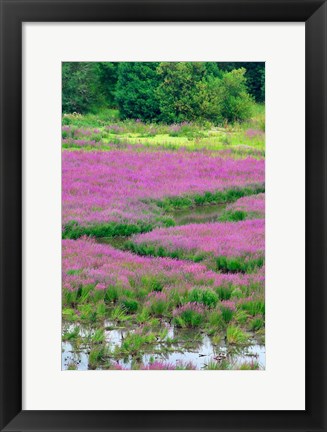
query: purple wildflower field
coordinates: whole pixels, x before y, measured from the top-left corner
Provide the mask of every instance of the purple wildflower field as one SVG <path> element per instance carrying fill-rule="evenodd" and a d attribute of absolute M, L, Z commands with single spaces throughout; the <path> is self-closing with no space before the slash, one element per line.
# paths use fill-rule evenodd
<path fill-rule="evenodd" d="M 265 238 L 264 201 L 264 159 L 221 157 L 216 153 L 146 149 L 138 145 L 133 148 L 63 151 L 62 164 L 62 216 L 63 230 L 62 251 L 63 321 L 63 364 L 65 369 L 160 370 L 227 369 L 256 369 L 264 367 L 264 354 L 260 354 L 261 363 L 246 354 L 253 344 L 263 344 L 264 330 L 264 289 L 265 273 L 264 260 Z M 214 220 L 202 221 L 204 217 L 215 217 L 215 205 L 220 212 L 223 204 L 223 212 L 244 211 L 248 219 L 234 222 Z M 146 228 L 142 231 L 128 231 L 128 227 L 142 223 Z M 176 224 L 181 207 L 184 213 L 183 225 L 168 226 Z M 68 224 L 76 224 L 80 231 L 65 231 Z M 106 224 L 117 227 L 121 231 L 106 231 Z M 190 214 L 196 223 L 187 223 L 185 212 Z M 207 355 L 197 355 L 210 346 Z M 85 137 L 92 137 L 96 130 L 88 134 L 83 130 Z M 165 227 L 165 219 L 172 221 Z M 184 338 L 190 338 L 185 345 Z"/>
<path fill-rule="evenodd" d="M 81 287 L 92 287 L 96 291 L 106 290 L 110 286 L 116 286 L 122 289 L 133 289 L 145 281 L 147 276 L 161 281 L 163 291 L 167 293 L 173 289 L 184 291 L 200 286 L 217 288 L 222 286 L 226 287 L 235 286 L 249 287 L 253 285 L 263 285 L 264 279 L 263 273 L 249 274 L 238 273 L 234 274 L 219 273 L 208 270 L 206 266 L 188 261 L 166 258 L 143 257 L 138 255 L 116 249 L 108 245 L 97 243 L 94 239 L 86 238 L 75 240 L 63 240 L 62 254 L 63 288 L 69 291 L 76 291 Z M 163 292 L 150 292 L 148 299 L 154 296 L 161 297 Z"/>
<path fill-rule="evenodd" d="M 127 221 L 152 221 L 161 211 L 153 202 L 167 197 L 200 194 L 237 188 L 253 187 L 264 185 L 264 161 L 251 158 L 241 159 L 224 159 L 204 154 L 181 151 L 173 152 L 149 152 L 121 151 L 117 150 L 108 152 L 96 151 L 89 152 L 77 151 L 64 151 L 62 158 L 62 201 L 63 205 L 62 218 L 63 225 L 75 221 L 82 225 Z"/>
<path fill-rule="evenodd" d="M 242 256 L 263 257 L 265 236 L 264 228 L 265 224 L 263 219 L 256 219 L 237 222 L 222 222 L 199 224 L 192 224 L 184 226 L 167 228 L 158 228 L 149 233 L 141 234 L 133 237 L 132 241 L 137 244 L 153 244 L 160 246 L 169 251 L 181 250 L 190 252 L 197 251 L 211 253 L 215 256 L 236 257 Z"/>
<path fill-rule="evenodd" d="M 235 211 L 243 211 L 247 213 L 253 214 L 257 217 L 265 217 L 265 194 L 262 193 L 252 196 L 243 197 L 239 199 L 234 203 L 230 204 L 226 207 L 226 211 L 230 210 Z"/>

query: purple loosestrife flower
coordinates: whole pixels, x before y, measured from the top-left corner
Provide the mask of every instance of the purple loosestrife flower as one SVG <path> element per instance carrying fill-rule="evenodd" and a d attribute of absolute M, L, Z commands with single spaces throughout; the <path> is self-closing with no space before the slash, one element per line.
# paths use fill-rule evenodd
<path fill-rule="evenodd" d="M 158 361 L 159 360 L 156 361 L 148 364 L 141 367 L 142 370 L 166 370 L 187 369 L 196 369 L 196 367 L 190 362 L 185 363 L 180 361 L 180 362 L 175 363 L 177 364 L 175 366 L 173 363 Z"/>
<path fill-rule="evenodd" d="M 77 240 L 62 240 L 62 279 L 63 289 L 72 291 L 77 290 L 80 286 L 93 285 L 117 286 L 128 289 L 142 284 L 142 278 L 150 276 L 163 282 L 163 292 L 157 292 L 150 295 L 149 300 L 162 298 L 172 289 L 183 291 L 190 290 L 195 286 L 199 287 L 240 286 L 246 287 L 255 284 L 263 287 L 264 281 L 264 267 L 254 274 L 220 274 L 209 270 L 203 265 L 175 259 L 165 258 L 142 257 L 131 253 L 118 250 L 108 245 L 96 243 L 93 239 L 83 237 Z"/>
<path fill-rule="evenodd" d="M 205 310 L 205 308 L 202 304 L 195 302 L 189 302 L 185 304 L 175 309 L 174 308 L 173 315 L 174 317 L 179 316 L 184 313 L 184 312 L 189 311 L 195 312 L 199 314 L 203 314 Z"/>
<path fill-rule="evenodd" d="M 68 145 L 71 147 L 81 147 L 79 148 L 88 147 L 98 147 L 102 144 L 99 142 L 97 142 L 93 140 L 77 139 L 73 139 L 69 138 L 67 139 L 63 139 L 62 142 L 63 144 Z"/>
<path fill-rule="evenodd" d="M 171 124 L 169 128 L 170 132 L 176 133 L 180 131 L 181 129 L 181 125 L 179 124 Z"/>
<path fill-rule="evenodd" d="M 221 306 L 222 307 L 226 309 L 230 309 L 228 310 L 235 311 L 236 309 L 235 302 L 230 300 L 224 300 L 220 302 Z"/>
<path fill-rule="evenodd" d="M 239 199 L 234 203 L 231 204 L 226 207 L 226 210 L 239 211 L 244 211 L 248 213 L 255 213 L 259 216 L 264 217 L 265 213 L 265 193 L 243 197 Z"/>
<path fill-rule="evenodd" d="M 203 265 L 177 259 L 144 257 L 115 249 L 109 245 L 96 243 L 93 239 L 83 237 L 77 240 L 62 240 L 62 280 L 63 290 L 75 291 L 81 286 L 91 285 L 103 287 L 116 286 L 128 289 L 142 284 L 142 278 L 150 276 L 163 282 L 163 292 L 154 292 L 148 297 L 148 301 L 154 301 L 151 299 L 162 299 L 173 289 L 180 291 L 192 290 L 195 286 L 199 288 L 226 286 L 240 286 L 249 287 L 255 285 L 264 286 L 264 267 L 254 274 L 230 274 L 218 273 L 209 270 Z"/>
<path fill-rule="evenodd" d="M 261 257 L 264 255 L 265 241 L 265 223 L 263 219 L 254 219 L 237 222 L 224 222 L 193 224 L 168 228 L 159 228 L 147 233 L 134 236 L 133 241 L 138 244 L 154 244 L 158 246 L 162 246 L 169 251 L 183 250 L 189 252 L 193 252 L 198 251 L 217 256 L 233 257 L 238 256 L 248 256 Z"/>
<path fill-rule="evenodd" d="M 211 154 L 186 152 L 181 150 L 173 152 L 165 151 L 141 151 L 125 149 L 107 152 L 99 151 L 63 151 L 62 158 L 62 199 L 63 203 L 62 218 L 63 226 L 73 220 L 84 226 L 102 223 L 115 222 L 131 223 L 140 222 L 153 222 L 163 212 L 153 201 L 165 199 L 164 197 L 202 194 L 209 192 L 264 184 L 264 161 L 250 158 L 236 160 L 232 159 L 215 157 Z M 79 147 L 90 146 L 97 147 L 95 141 L 79 140 L 74 140 L 74 145 Z"/>
<path fill-rule="evenodd" d="M 114 124 L 115 125 L 108 125 L 107 124 L 106 129 L 111 132 L 118 133 L 124 132 L 124 128 L 118 125 Z"/>
<path fill-rule="evenodd" d="M 245 132 L 245 133 L 247 137 L 251 139 L 257 136 L 262 136 L 264 134 L 261 130 L 249 129 Z"/>
<path fill-rule="evenodd" d="M 159 301 L 159 300 L 163 301 L 167 301 L 167 295 L 163 292 L 150 292 L 147 297 L 147 298 L 155 301 Z"/>

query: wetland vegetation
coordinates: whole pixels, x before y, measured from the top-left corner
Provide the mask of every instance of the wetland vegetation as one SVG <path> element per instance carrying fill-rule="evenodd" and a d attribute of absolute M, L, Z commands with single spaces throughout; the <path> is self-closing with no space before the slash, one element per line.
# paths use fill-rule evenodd
<path fill-rule="evenodd" d="M 62 162 L 62 369 L 69 370 L 231 370 L 259 370 L 265 368 L 265 138 L 264 69 L 263 64 L 181 63 L 63 63 Z"/>

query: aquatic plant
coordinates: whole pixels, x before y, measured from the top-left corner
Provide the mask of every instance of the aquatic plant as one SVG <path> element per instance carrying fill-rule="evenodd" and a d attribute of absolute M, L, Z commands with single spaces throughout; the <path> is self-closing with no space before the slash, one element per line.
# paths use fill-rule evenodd
<path fill-rule="evenodd" d="M 65 332 L 62 337 L 62 340 L 65 341 L 69 341 L 75 339 L 79 337 L 80 330 L 78 326 L 75 326 L 74 328 L 70 330 Z"/>
<path fill-rule="evenodd" d="M 262 318 L 254 318 L 250 323 L 250 329 L 253 331 L 257 331 L 261 329 L 264 325 L 264 322 Z"/>
<path fill-rule="evenodd" d="M 92 349 L 91 350 L 89 354 L 89 365 L 90 369 L 96 369 L 96 368 L 99 364 L 100 363 L 104 362 L 106 357 L 108 353 L 106 348 L 104 344 L 98 346 L 96 346 Z"/>
<path fill-rule="evenodd" d="M 209 370 L 229 370 L 233 368 L 231 363 L 226 359 L 222 359 L 221 361 L 214 360 L 212 359 L 205 365 L 204 369 Z"/>
<path fill-rule="evenodd" d="M 225 322 L 228 323 L 232 320 L 234 313 L 236 310 L 235 302 L 228 300 L 223 300 L 222 302 L 221 300 L 220 306 L 221 314 Z"/>
<path fill-rule="evenodd" d="M 210 308 L 210 307 L 214 307 L 216 306 L 218 301 L 218 297 L 216 293 L 211 290 L 207 290 L 202 288 L 203 289 L 194 289 L 190 291 L 189 290 L 188 297 L 187 297 L 189 302 L 194 302 L 201 303 Z"/>
<path fill-rule="evenodd" d="M 190 362 L 184 362 L 180 361 L 175 364 L 168 362 L 164 362 L 157 360 L 153 362 L 150 362 L 146 365 L 142 365 L 141 368 L 143 370 L 192 370 L 196 369 L 195 365 L 194 365 Z"/>
<path fill-rule="evenodd" d="M 231 326 L 228 326 L 226 332 L 226 336 L 228 343 L 233 344 L 242 344 L 247 342 L 248 340 L 248 336 L 238 327 L 233 325 L 229 325 Z"/>
<path fill-rule="evenodd" d="M 260 366 L 258 362 L 254 360 L 249 361 L 245 362 L 244 362 L 238 365 L 237 369 L 242 370 L 259 370 L 260 368 Z"/>
<path fill-rule="evenodd" d="M 126 355 L 139 356 L 142 354 L 142 350 L 150 344 L 156 343 L 156 338 L 153 333 L 143 334 L 139 332 L 132 333 L 128 333 L 122 342 L 121 347 L 116 347 L 115 353 L 119 356 L 120 352 Z"/>
<path fill-rule="evenodd" d="M 123 299 L 121 300 L 123 301 L 121 301 L 124 308 L 127 313 L 132 313 L 136 312 L 139 306 L 139 304 L 136 300 L 127 298 Z"/>
<path fill-rule="evenodd" d="M 179 327 L 197 327 L 203 322 L 204 318 L 205 309 L 203 305 L 195 302 L 189 302 L 173 310 L 173 322 Z"/>
<path fill-rule="evenodd" d="M 163 292 L 157 292 L 153 291 L 155 292 L 150 292 L 147 297 L 145 305 L 149 310 L 151 314 L 158 316 L 162 316 L 167 310 L 167 295 Z"/>

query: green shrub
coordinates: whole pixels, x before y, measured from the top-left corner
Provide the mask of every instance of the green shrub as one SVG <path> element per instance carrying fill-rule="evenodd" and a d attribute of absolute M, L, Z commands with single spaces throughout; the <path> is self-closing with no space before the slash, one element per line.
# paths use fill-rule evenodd
<path fill-rule="evenodd" d="M 121 116 L 123 119 L 128 118 L 139 119 L 146 121 L 157 119 L 160 113 L 159 102 L 156 90 L 159 83 L 159 76 L 156 69 L 159 63 L 153 62 L 121 62 L 118 67 L 118 79 L 115 93 Z"/>
<path fill-rule="evenodd" d="M 72 112 L 84 113 L 90 111 L 97 105 L 102 105 L 104 102 L 104 97 L 100 88 L 101 86 L 99 76 L 99 63 L 93 62 L 64 62 L 62 65 L 62 111 L 65 113 L 74 113 Z"/>

